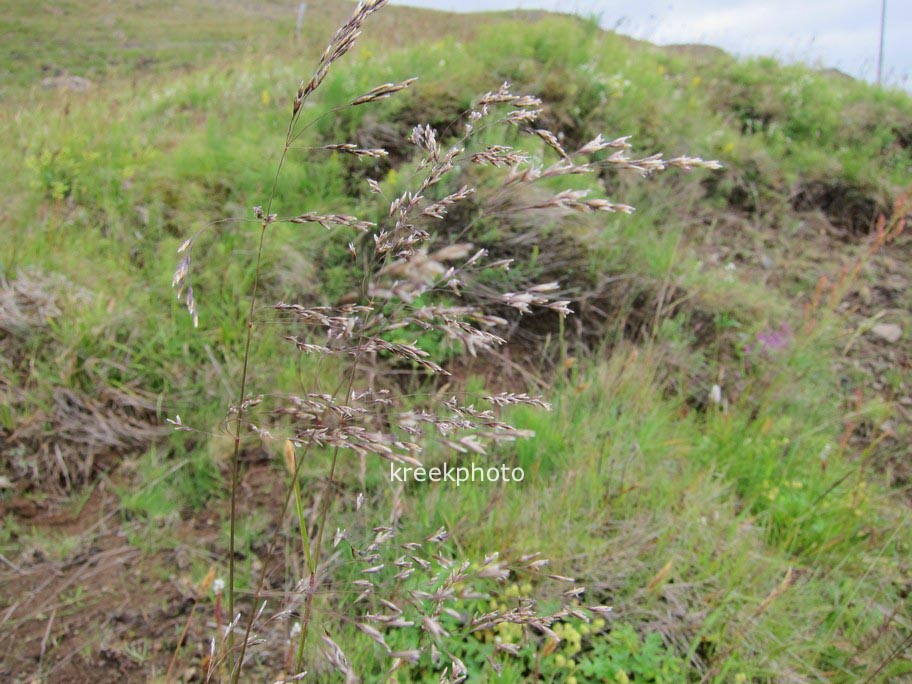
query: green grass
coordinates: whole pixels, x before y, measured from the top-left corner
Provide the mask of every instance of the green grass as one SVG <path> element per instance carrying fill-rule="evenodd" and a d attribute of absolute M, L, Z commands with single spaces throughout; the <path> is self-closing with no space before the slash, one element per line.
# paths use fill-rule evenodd
<path fill-rule="evenodd" d="M 324 119 L 308 133 L 307 142 L 340 142 L 387 121 L 399 135 L 421 120 L 444 125 L 505 78 L 546 99 L 546 121 L 578 143 L 597 134 L 631 134 L 639 152 L 691 153 L 724 161 L 724 172 L 639 180 L 608 175 L 603 180 L 610 197 L 639 206 L 637 214 L 584 223 L 589 258 L 578 270 L 592 278 L 612 274 L 635 282 L 616 319 L 646 308 L 645 337 L 624 341 L 622 322 L 608 322 L 605 345 L 556 374 L 552 414 L 517 408 L 510 417 L 537 437 L 498 451 L 497 458 L 523 466 L 528 478 L 518 486 L 410 486 L 406 532 L 422 535 L 442 524 L 454 529 L 460 552 L 476 560 L 505 543 L 516 553 L 540 550 L 554 561 L 554 571 L 585 579 L 593 602 L 615 605 L 616 619 L 582 637 L 579 651 L 563 650 L 541 658 L 542 682 L 699 682 L 692 662 L 703 663 L 712 682 L 862 682 L 909 633 L 901 616 L 910 614 L 906 560 L 912 540 L 908 503 L 869 462 L 871 451 L 841 443 L 845 421 L 858 419 L 836 369 L 843 323 L 822 311 L 812 332 L 803 331 L 801 311 L 822 272 L 837 274 L 853 245 L 817 264 L 804 261 L 800 233 L 784 235 L 772 254 L 790 259 L 789 272 L 770 286 L 708 259 L 720 222 L 737 213 L 746 242 L 770 225 L 798 224 L 793 195 L 803 189 L 854 196 L 865 206 L 884 206 L 912 176 L 912 102 L 907 96 L 765 60 L 715 60 L 708 64 L 599 31 L 592 23 L 551 17 L 538 23 L 503 20 L 487 26 L 461 18 L 452 35 L 404 49 L 389 48 L 382 24 L 320 90 L 313 113 L 328 109 L 382 82 L 420 75 L 415 89 L 374 109 L 362 108 Z M 269 3 L 261 16 L 240 2 L 215 23 L 209 7 L 160 9 L 147 2 L 124 8 L 106 3 L 39 4 L 27 15 L 8 7 L 0 31 L 7 35 L 0 119 L 2 221 L 9 238 L 0 246 L 0 275 L 9 278 L 35 270 L 59 275 L 72 284 L 62 315 L 26 339 L 27 362 L 15 371 L 25 393 L 0 412 L 6 432 L 52 404 L 55 388 L 139 387 L 159 398 L 159 419 L 179 415 L 214 436 L 180 433 L 135 458 L 118 493 L 131 542 L 150 554 L 178 543 L 169 530 L 154 534 L 161 521 L 203 509 L 225 511 L 227 445 L 219 431 L 227 400 L 236 400 L 256 228 L 250 208 L 267 198 L 295 85 L 333 14 L 321 3 L 299 50 L 288 45 L 294 16 Z M 311 209 L 368 215 L 381 211 L 353 176 L 373 176 L 390 188 L 408 187 L 409 161 L 374 167 L 319 152 L 295 151 L 282 171 L 274 207 L 282 215 Z M 266 243 L 264 301 L 294 298 L 328 302 L 349 290 L 344 234 L 277 225 Z M 255 392 L 293 391 L 312 381 L 314 365 L 287 356 L 279 325 L 262 312 L 252 358 Z M 194 283 L 202 320 L 196 331 L 169 288 L 178 244 L 210 221 L 228 217 L 239 219 L 210 227 L 194 251 Z M 99 81 L 89 95 L 33 89 L 45 62 Z M 275 501 L 267 501 L 241 526 L 242 584 L 251 576 L 252 545 L 269 528 Z M 371 642 L 347 629 L 345 649 L 367 678 L 380 676 L 383 663 Z M 759 332 L 786 322 L 799 333 L 778 353 L 747 352 Z M 2 536 L 4 555 L 28 543 L 61 546 L 15 524 L 16 540 Z M 485 642 L 472 636 L 458 646 L 474 672 L 481 672 Z M 642 300 L 665 288 L 682 300 L 654 317 Z M 366 483 L 379 498 L 389 497 L 386 467 L 370 463 Z M 39 34 L 61 35 L 77 10 L 90 17 L 68 41 L 38 40 Z M 912 669 L 899 657 L 872 681 L 902 681 Z M 891 414 L 888 406 L 869 398 L 860 416 L 878 425 Z M 322 454 L 305 468 L 305 483 L 326 472 Z M 341 480 L 356 487 L 359 464 L 344 462 Z M 419 12 L 406 29 L 419 36 L 432 15 Z M 524 682 L 523 668 L 513 664 L 498 681 Z M 724 408 L 706 400 L 716 383 L 723 387 Z M 852 209 L 834 205 L 833 221 L 845 222 Z M 284 36 L 275 49 L 256 35 Z M 535 649 L 527 645 L 520 661 L 532 663 Z M 419 667 L 415 681 L 437 680 Z M 326 385 L 336 371 L 321 368 Z"/>

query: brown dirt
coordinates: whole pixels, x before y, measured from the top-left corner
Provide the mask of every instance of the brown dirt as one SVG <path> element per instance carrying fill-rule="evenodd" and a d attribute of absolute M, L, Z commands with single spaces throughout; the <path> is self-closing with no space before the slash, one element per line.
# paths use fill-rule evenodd
<path fill-rule="evenodd" d="M 17 556 L 0 562 L 0 681 L 81 684 L 146 682 L 165 673 L 180 633 L 195 602 L 196 591 L 191 580 L 193 566 L 207 563 L 217 555 L 222 514 L 218 503 L 176 523 L 172 531 L 179 541 L 171 551 L 142 550 L 133 544 L 144 537 L 140 523 L 124 520 L 110 480 L 105 478 L 95 486 L 81 510 L 72 514 L 17 500 L 0 502 L 0 516 L 15 523 L 15 530 L 30 530 L 26 540 L 23 533 Z M 202 664 L 214 629 L 212 596 L 208 594 L 197 610 L 176 671 L 176 681 L 201 681 Z M 241 516 L 277 493 L 280 484 L 270 466 L 255 464 L 246 471 L 241 488 Z M 72 550 L 55 549 L 64 541 Z"/>
<path fill-rule="evenodd" d="M 21 500 L 0 504 L 0 515 L 15 522 L 18 529 L 30 529 L 29 544 L 21 547 L 18 556 L 4 561 L 0 573 L 0 680 L 16 682 L 65 682 L 69 684 L 108 682 L 146 682 L 151 674 L 165 672 L 179 632 L 194 602 L 185 550 L 146 552 L 130 543 L 129 532 L 137 525 L 121 520 L 118 498 L 109 490 L 109 480 L 101 480 L 77 514 L 48 510 L 39 505 L 23 506 Z M 216 542 L 215 519 L 211 511 L 205 511 L 180 523 L 176 532 L 179 539 L 194 540 L 194 549 L 205 548 Z M 191 646 L 185 646 L 186 653 L 200 649 L 205 640 L 191 631 Z M 75 539 L 72 551 L 62 551 L 54 546 Z M 182 678 L 189 681 L 185 657 Z"/>
<path fill-rule="evenodd" d="M 166 630 L 167 622 L 161 621 L 155 603 L 166 605 L 181 598 L 168 582 L 153 579 L 156 558 L 146 558 L 127 542 L 119 525 L 117 502 L 103 482 L 94 489 L 83 509 L 74 515 L 6 503 L 2 514 L 10 516 L 20 526 L 49 539 L 77 538 L 73 551 L 58 559 L 50 556 L 54 543 L 43 543 L 22 550 L 19 557 L 6 563 L 0 575 L 3 598 L 0 675 L 17 682 L 69 682 L 146 681 L 139 663 L 125 655 L 132 634 Z"/>

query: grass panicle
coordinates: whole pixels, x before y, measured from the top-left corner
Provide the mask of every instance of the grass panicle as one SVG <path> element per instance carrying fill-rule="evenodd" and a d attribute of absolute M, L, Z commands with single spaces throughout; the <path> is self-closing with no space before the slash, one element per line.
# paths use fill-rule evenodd
<path fill-rule="evenodd" d="M 488 250 L 457 242 L 448 243 L 434 225 L 471 199 L 480 218 L 540 211 L 633 213 L 633 206 L 589 196 L 588 189 L 544 190 L 542 202 L 510 205 L 507 198 L 528 195 L 531 187 L 595 173 L 605 165 L 646 176 L 668 169 L 720 168 L 719 163 L 695 157 L 630 156 L 627 136 L 609 141 L 600 135 L 569 153 L 557 133 L 535 126 L 542 112 L 540 98 L 514 94 L 505 83 L 478 99 L 459 133 L 447 140 L 430 125 L 416 125 L 408 138 L 416 153 L 413 188 L 393 196 L 379 224 L 348 214 L 308 211 L 286 218 L 270 212 L 275 194 L 253 212 L 261 227 L 246 327 L 246 341 L 238 401 L 230 410 L 234 433 L 231 479 L 228 609 L 234 619 L 211 659 L 227 666 L 232 683 L 238 680 L 258 631 L 280 616 L 299 614 L 293 671 L 301 671 L 316 609 L 315 599 L 335 576 L 338 553 L 327 558 L 324 546 L 340 454 L 350 453 L 418 467 L 429 443 L 457 454 L 488 455 L 491 446 L 532 435 L 505 422 L 504 409 L 519 405 L 550 410 L 544 398 L 507 392 L 483 397 L 484 406 L 463 403 L 455 395 L 416 407 L 381 377 L 396 367 L 413 369 L 425 384 L 450 372 L 416 341 L 399 341 L 402 331 L 438 335 L 472 354 L 495 353 L 505 343 L 509 321 L 497 312 L 512 310 L 523 316 L 541 309 L 562 317 L 574 314 L 558 282 L 533 283 L 519 291 L 493 292 L 476 288 L 495 272 L 510 268 L 510 261 L 489 258 Z M 361 578 L 351 582 L 354 601 L 336 600 L 331 607 L 387 652 L 391 672 L 418 662 L 429 653 L 444 682 L 463 682 L 469 670 L 444 644 L 451 631 L 489 630 L 501 624 L 518 624 L 529 637 L 560 640 L 549 625 L 570 614 L 589 621 L 594 612 L 570 607 L 586 590 L 580 587 L 557 594 L 564 599 L 557 612 L 539 615 L 534 598 L 514 609 L 467 617 L 447 606 L 459 596 L 486 596 L 486 586 L 520 576 L 573 584 L 572 578 L 539 574 L 544 560 L 498 561 L 500 549 L 478 563 L 424 550 L 422 542 L 406 544 L 411 554 L 395 558 L 396 525 L 373 528 L 377 535 L 365 547 L 349 545 Z M 283 224 L 354 230 L 360 236 L 349 245 L 358 286 L 349 303 L 317 306 L 280 302 L 272 307 L 287 329 L 292 351 L 341 361 L 343 382 L 333 391 L 278 396 L 248 394 L 250 348 L 256 326 L 257 290 L 263 272 L 263 245 L 272 227 Z M 284 519 L 292 497 L 308 576 L 295 581 L 289 604 L 267 619 L 263 597 L 268 570 L 264 567 L 245 618 L 236 611 L 235 538 L 241 446 L 245 433 L 282 441 L 291 481 L 278 519 Z M 298 125 L 305 101 L 326 79 L 333 64 L 352 49 L 367 18 L 386 3 L 376 0 L 360 2 L 348 22 L 340 27 L 321 56 L 312 76 L 301 84 L 295 96 L 284 149 L 276 171 L 276 182 L 288 151 L 312 124 Z M 315 523 L 304 514 L 299 477 L 301 462 L 313 453 L 331 453 L 321 507 Z M 189 282 L 193 239 L 184 243 L 173 283 L 197 324 L 196 302 Z M 347 681 L 358 681 L 351 662 L 323 628 L 321 655 Z M 404 653 L 392 651 L 383 637 L 391 629 L 415 629 L 426 633 L 420 648 Z M 500 128 L 507 139 L 515 129 L 540 146 L 534 156 L 505 145 L 489 145 L 481 140 Z M 353 108 L 383 100 L 410 87 L 415 78 L 374 87 L 348 104 Z M 367 159 L 387 157 L 388 151 L 341 142 L 319 148 Z M 492 167 L 501 177 L 477 188 L 461 182 L 470 167 Z M 497 647 L 487 657 L 496 671 L 512 649 Z M 439 544 L 449 537 L 442 529 L 423 543 Z M 370 179 L 370 190 L 383 198 L 386 190 Z M 348 536 L 339 530 L 332 548 Z M 613 150 L 605 159 L 594 159 L 605 150 Z M 279 543 L 277 530 L 269 546 Z M 450 573 L 441 583 L 441 569 Z"/>

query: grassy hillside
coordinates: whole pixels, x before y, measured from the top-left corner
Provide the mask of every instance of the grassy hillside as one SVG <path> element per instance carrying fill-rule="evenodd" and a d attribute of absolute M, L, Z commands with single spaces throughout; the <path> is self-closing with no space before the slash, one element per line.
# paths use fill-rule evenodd
<path fill-rule="evenodd" d="M 536 437 L 500 447 L 488 458 L 526 469 L 524 482 L 458 487 L 413 483 L 401 491 L 390 483 L 386 462 L 341 460 L 332 523 L 362 534 L 399 512 L 401 539 L 422 539 L 444 525 L 452 534 L 441 551 L 479 564 L 495 548 L 511 558 L 538 551 L 553 560 L 548 572 L 576 578 L 588 588 L 582 605 L 605 604 L 614 611 L 592 624 L 570 615 L 559 623 L 560 647 L 511 629 L 465 635 L 449 644 L 477 682 L 899 682 L 912 678 L 910 542 L 912 270 L 902 197 L 912 183 L 912 100 L 907 95 L 765 59 L 741 61 L 696 46 L 664 49 L 630 40 L 578 19 L 538 13 L 462 17 L 389 6 L 370 20 L 360 46 L 338 64 L 309 105 L 315 117 L 382 83 L 419 75 L 419 82 L 390 100 L 321 118 L 300 143 L 310 147 L 347 141 L 391 151 L 379 162 L 293 149 L 276 184 L 273 210 L 286 216 L 310 210 L 378 218 L 387 212 L 364 180 L 376 179 L 389 198 L 411 187 L 417 158 L 405 139 L 414 125 L 429 122 L 445 140 L 478 96 L 507 82 L 544 100 L 542 120 L 570 150 L 597 136 L 630 135 L 636 152 L 720 159 L 723 170 L 639 176 L 608 169 L 571 185 L 638 207 L 634 214 L 548 215 L 541 222 L 483 219 L 462 236 L 469 217 L 455 212 L 439 231 L 518 262 L 505 286 L 560 280 L 576 316 L 517 318 L 503 355 L 476 357 L 429 334 L 418 340 L 454 374 L 444 387 L 405 367 L 390 387 L 414 395 L 511 391 L 544 394 L 555 410 L 514 407 L 506 416 Z M 5 239 L 0 244 L 0 616 L 1 674 L 13 681 L 162 681 L 181 631 L 190 624 L 174 677 L 196 682 L 224 609 L 204 579 L 226 574 L 230 453 L 224 414 L 239 390 L 258 227 L 251 209 L 269 196 L 295 89 L 348 9 L 343 3 L 312 1 L 296 41 L 294 2 L 179 2 L 42 2 L 2 6 L 0 90 L 0 221 Z M 357 288 L 347 247 L 352 230 L 276 224 L 265 245 L 261 301 L 333 305 Z M 248 593 L 265 564 L 278 566 L 269 586 L 278 605 L 302 574 L 300 554 L 269 554 L 269 539 L 277 528 L 296 540 L 295 525 L 277 518 L 288 483 L 280 446 L 245 435 L 240 488 L 239 582 Z M 287 351 L 287 323 L 263 307 L 257 313 L 248 392 L 265 395 L 334 386 L 342 370 Z M 328 591 L 317 599 L 321 619 L 365 681 L 381 681 L 390 664 L 382 649 L 346 619 L 339 594 Z M 553 603 L 563 589 L 545 577 L 515 575 L 484 598 L 461 599 L 457 611 L 479 614 L 531 595 Z M 194 251 L 197 330 L 170 288 L 179 244 L 207 226 Z M 275 681 L 286 669 L 290 621 L 275 623 L 251 664 L 251 681 Z M 328 456 L 318 451 L 302 466 L 302 511 L 317 519 Z M 516 145 L 547 163 L 558 159 L 542 142 L 491 133 L 485 143 Z M 497 640 L 518 645 L 499 680 L 485 660 Z M 425 661 L 398 672 L 398 681 L 439 681 L 439 671 Z M 330 587 L 350 587 L 358 568 L 344 563 L 325 580 Z M 315 652 L 307 656 L 318 681 L 342 681 Z M 172 431 L 164 419 L 179 415 L 198 432 Z M 457 180 L 484 186 L 491 179 L 466 168 Z M 418 639 L 404 630 L 392 650 L 416 648 Z M 70 90 L 73 83 L 57 76 L 89 78 L 88 90 Z M 362 513 L 351 504 L 360 491 L 367 496 Z"/>

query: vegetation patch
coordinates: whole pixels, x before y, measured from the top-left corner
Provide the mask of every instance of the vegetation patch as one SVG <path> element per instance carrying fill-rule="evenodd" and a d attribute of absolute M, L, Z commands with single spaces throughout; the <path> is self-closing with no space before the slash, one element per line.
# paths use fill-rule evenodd
<path fill-rule="evenodd" d="M 247 647 L 245 677 L 288 681 L 299 658 L 319 681 L 438 681 L 545 682 L 842 683 L 903 681 L 909 677 L 909 470 L 912 331 L 907 189 L 912 105 L 907 94 L 768 59 L 737 60 L 697 46 L 662 48 L 601 30 L 595 22 L 540 12 L 453 16 L 391 5 L 370 18 L 356 44 L 307 97 L 295 98 L 305 64 L 319 61 L 328 37 L 351 17 L 353 5 L 314 0 L 298 26 L 298 2 L 113 5 L 89 1 L 14 5 L 0 23 L 11 48 L 0 80 L 1 220 L 11 236 L 0 245 L 0 609 L 0 677 L 18 681 L 229 681 L 228 663 Z M 419 458 L 428 466 L 501 464 L 524 471 L 521 482 L 391 482 L 387 457 Z M 463 139 L 480 95 L 488 92 L 500 113 L 541 108 L 536 125 L 478 127 L 413 208 L 410 195 Z M 721 170 L 651 173 L 657 151 L 721 160 Z M 396 249 L 373 264 L 378 243 L 363 222 L 395 228 Z M 179 301 L 171 288 L 175 253 L 188 238 L 192 246 Z M 295 100 L 303 126 L 275 174 Z M 506 175 L 555 166 L 553 176 L 503 186 Z M 237 612 L 243 615 L 230 646 L 225 631 Z M 510 268 L 474 269 L 510 259 Z"/>

